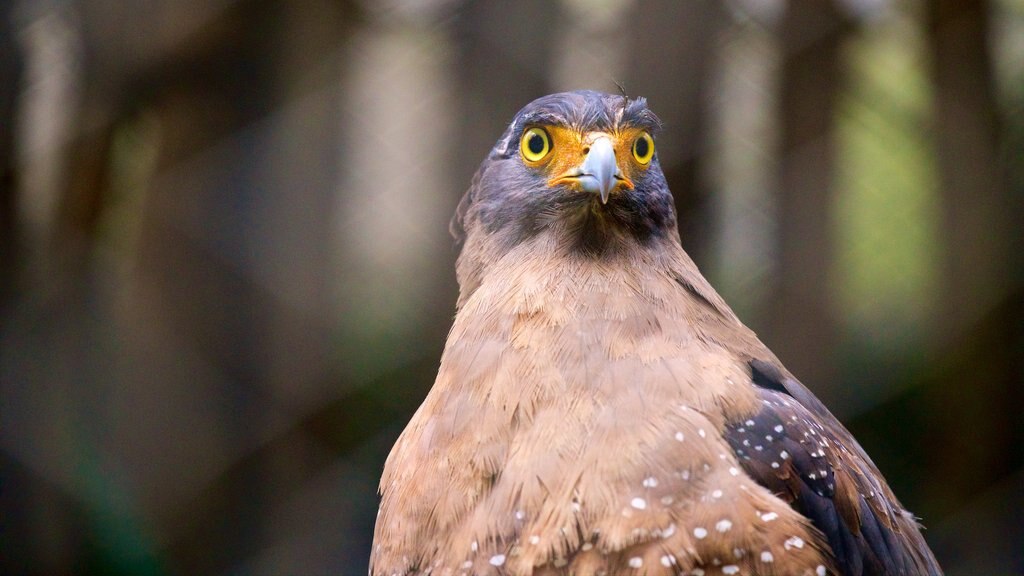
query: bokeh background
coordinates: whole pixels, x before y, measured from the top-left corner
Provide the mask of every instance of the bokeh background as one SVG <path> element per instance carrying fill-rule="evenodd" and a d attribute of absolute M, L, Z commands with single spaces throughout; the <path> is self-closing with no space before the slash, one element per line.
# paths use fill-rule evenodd
<path fill-rule="evenodd" d="M 535 97 L 562 89 L 591 88 L 645 96 L 666 123 L 658 153 L 678 203 L 683 244 L 739 314 L 853 430 L 909 508 L 924 518 L 928 539 L 950 575 L 1024 574 L 1024 2 L 1020 0 L 575 0 L 506 2 L 499 0 L 0 0 L 0 571 L 4 574 L 365 574 L 377 501 L 375 485 L 388 449 L 432 383 L 456 300 L 455 248 L 446 225 L 474 170 L 515 112 Z"/>

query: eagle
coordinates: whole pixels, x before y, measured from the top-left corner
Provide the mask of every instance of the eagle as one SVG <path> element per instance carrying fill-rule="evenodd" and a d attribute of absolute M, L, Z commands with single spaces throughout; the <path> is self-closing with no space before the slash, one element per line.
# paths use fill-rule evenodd
<path fill-rule="evenodd" d="M 661 123 L 643 98 L 578 90 L 541 97 L 519 111 L 477 171 L 453 218 L 452 231 L 463 245 L 456 265 L 460 290 L 456 314 L 433 387 L 396 442 L 385 464 L 370 563 L 370 576 L 411 575 L 814 575 L 942 574 L 914 516 L 902 507 L 876 466 L 849 432 L 739 319 L 698 270 L 681 245 L 671 195 L 659 163 L 655 142 Z"/>

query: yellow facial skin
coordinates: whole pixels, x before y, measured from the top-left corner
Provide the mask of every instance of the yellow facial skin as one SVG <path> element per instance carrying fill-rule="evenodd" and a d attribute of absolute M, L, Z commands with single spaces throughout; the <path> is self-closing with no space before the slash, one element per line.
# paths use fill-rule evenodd
<path fill-rule="evenodd" d="M 647 132 L 638 128 L 626 128 L 620 131 L 608 132 L 597 131 L 582 133 L 563 126 L 531 126 L 524 131 L 520 144 L 521 158 L 526 165 L 541 170 L 548 176 L 548 186 L 566 185 L 579 190 L 578 176 L 592 144 L 599 138 L 607 138 L 612 144 L 615 154 L 616 164 L 621 178 L 617 185 L 630 189 L 634 188 L 634 181 L 649 165 L 654 154 L 654 141 Z M 542 139 L 546 139 L 546 147 L 541 146 Z M 646 143 L 637 145 L 641 140 Z"/>

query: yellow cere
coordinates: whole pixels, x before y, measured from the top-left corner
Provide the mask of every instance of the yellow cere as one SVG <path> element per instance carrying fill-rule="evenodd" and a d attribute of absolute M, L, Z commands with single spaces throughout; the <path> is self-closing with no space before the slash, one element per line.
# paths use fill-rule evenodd
<path fill-rule="evenodd" d="M 634 179 L 649 166 L 655 151 L 653 139 L 647 132 L 639 128 L 627 128 L 612 132 L 580 132 L 567 127 L 546 125 L 529 127 L 523 133 L 520 143 L 520 151 L 525 164 L 543 170 L 549 178 L 549 185 L 566 183 L 568 175 L 572 174 L 585 160 L 590 144 L 602 135 L 611 139 L 619 168 L 626 179 L 624 183 L 627 188 L 632 188 Z"/>

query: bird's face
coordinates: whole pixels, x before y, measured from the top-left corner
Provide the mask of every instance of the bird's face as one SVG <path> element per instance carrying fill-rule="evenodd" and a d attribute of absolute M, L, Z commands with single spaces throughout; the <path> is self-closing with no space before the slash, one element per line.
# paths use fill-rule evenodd
<path fill-rule="evenodd" d="M 538 124 L 526 127 L 518 142 L 523 165 L 547 180 L 547 186 L 571 193 L 582 193 L 586 195 L 597 195 L 602 204 L 606 204 L 613 193 L 635 189 L 634 180 L 642 179 L 654 156 L 654 140 L 645 128 L 626 126 L 610 132 L 601 130 L 582 131 L 571 126 Z"/>
<path fill-rule="evenodd" d="M 460 207 L 453 227 L 457 233 L 478 231 L 507 248 L 548 230 L 557 230 L 589 251 L 602 251 L 610 241 L 631 238 L 645 242 L 654 237 L 677 234 L 671 196 L 658 162 L 655 139 L 660 122 L 641 99 L 584 91 L 550 95 L 536 100 L 519 112 L 480 169 Z"/>

